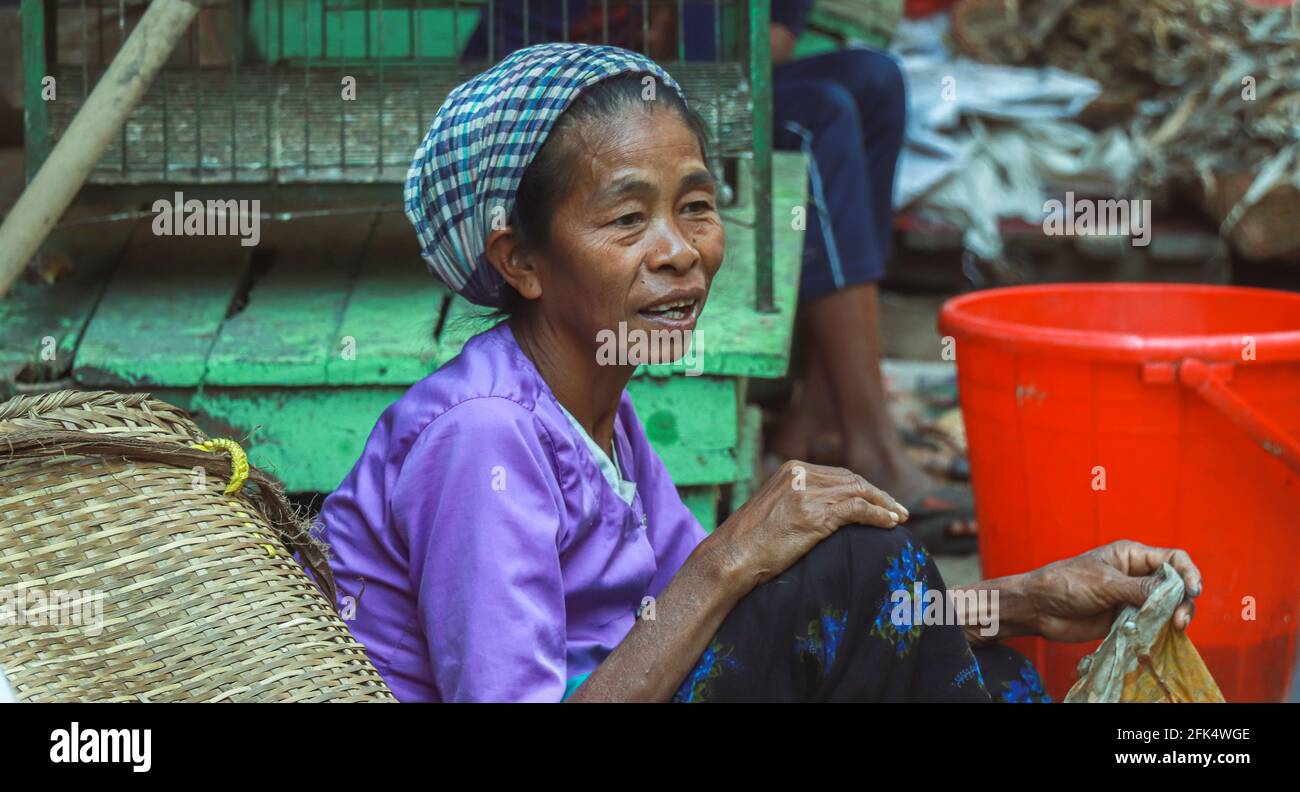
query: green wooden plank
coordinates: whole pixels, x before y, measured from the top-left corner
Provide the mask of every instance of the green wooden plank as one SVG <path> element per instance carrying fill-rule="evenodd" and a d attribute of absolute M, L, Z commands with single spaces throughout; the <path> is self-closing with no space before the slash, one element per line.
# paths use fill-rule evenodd
<path fill-rule="evenodd" d="M 438 346 L 435 363 L 439 368 L 456 356 L 467 341 L 471 338 L 496 324 L 501 319 L 491 314 L 489 310 L 472 304 L 460 297 L 453 295 L 446 309 L 446 315 L 441 332 L 438 338 Z"/>
<path fill-rule="evenodd" d="M 738 474 L 736 453 L 739 400 L 736 380 L 731 378 L 691 377 L 653 378 L 634 378 L 627 388 L 647 435 L 675 483 L 682 485 L 733 482 Z"/>
<path fill-rule="evenodd" d="M 354 285 L 338 331 L 338 342 L 326 365 L 326 383 L 343 385 L 408 384 L 416 382 L 433 371 L 438 347 L 434 334 L 451 293 L 430 272 L 418 253 L 408 220 L 400 212 L 382 215 L 366 253 L 361 271 Z"/>
<path fill-rule="evenodd" d="M 693 343 L 704 374 L 726 376 L 783 377 L 788 367 L 798 290 L 804 230 L 795 227 L 795 209 L 805 206 L 807 174 L 806 160 L 802 154 L 776 152 L 773 156 L 773 196 L 772 207 L 774 236 L 773 273 L 775 312 L 761 312 L 755 309 L 755 242 L 750 204 L 723 215 L 728 247 L 723 266 L 712 284 L 708 303 L 700 318 Z M 456 356 L 466 340 L 492 324 L 483 309 L 453 297 L 439 340 L 438 365 Z M 660 376 L 680 372 L 683 365 L 640 367 L 638 375 Z"/>
<path fill-rule="evenodd" d="M 250 37 L 256 50 L 272 61 L 309 57 L 313 63 L 370 58 L 408 59 L 413 57 L 455 60 L 476 27 L 481 10 L 470 3 L 459 9 L 437 7 L 431 2 L 412 8 L 413 3 L 396 2 L 383 9 L 373 0 L 346 0 L 323 4 L 315 0 L 253 0 L 248 16 Z"/>
<path fill-rule="evenodd" d="M 355 463 L 380 413 L 406 391 L 401 387 L 357 387 L 271 388 L 231 388 L 205 387 L 202 391 L 155 389 L 154 395 L 195 412 L 196 420 L 211 436 L 229 437 L 243 444 L 254 464 L 276 474 L 293 492 L 332 491 Z M 732 482 L 736 476 L 735 449 L 691 450 L 679 445 L 652 441 L 678 487 Z"/>
<path fill-rule="evenodd" d="M 761 484 L 762 430 L 762 418 L 761 409 L 756 406 L 746 406 L 741 415 L 739 442 L 736 452 L 738 473 L 731 490 L 730 510 L 734 512 L 751 498 Z"/>
<path fill-rule="evenodd" d="M 199 394 L 177 391 L 169 396 L 200 415 L 200 425 L 215 435 L 232 437 L 257 453 L 255 464 L 270 465 L 292 491 L 331 491 L 355 462 L 380 412 L 404 393 L 404 387 L 224 388 L 207 387 Z M 729 391 L 731 395 L 730 407 L 720 403 L 713 412 L 697 410 L 694 418 L 668 413 L 666 405 L 676 406 L 682 394 L 655 390 L 636 393 L 648 415 L 647 433 L 674 481 L 680 486 L 734 482 L 738 472 L 735 448 L 724 444 L 735 441 L 735 384 L 725 379 L 711 382 L 714 400 Z M 731 423 L 731 432 L 705 426 L 711 421 L 723 425 Z M 660 397 L 647 407 L 646 397 Z"/>
<path fill-rule="evenodd" d="M 29 183 L 46 159 L 53 145 L 49 135 L 49 109 L 42 95 L 42 80 L 49 74 L 46 38 L 49 32 L 49 26 L 55 24 L 55 20 L 46 18 L 45 0 L 22 0 L 21 15 L 24 86 L 26 172 Z"/>
<path fill-rule="evenodd" d="M 718 506 L 720 491 L 718 486 L 702 486 L 698 487 L 679 487 L 679 495 L 707 533 L 712 533 L 717 526 Z"/>
<path fill-rule="evenodd" d="M 400 397 L 405 388 L 362 387 L 354 388 L 205 388 L 199 391 L 155 391 L 156 396 L 191 411 L 197 423 L 212 437 L 229 437 L 243 445 L 253 465 L 278 477 L 290 492 L 329 492 L 335 489 L 356 462 L 373 427 L 384 409 Z"/>
<path fill-rule="evenodd" d="M 735 449 L 693 449 L 681 447 L 660 448 L 655 447 L 673 482 L 679 486 L 689 486 L 711 484 L 723 484 L 732 482 L 741 474 Z"/>
<path fill-rule="evenodd" d="M 88 326 L 77 351 L 74 375 L 81 385 L 115 387 L 136 385 L 193 386 L 202 382 L 208 355 L 249 263 L 251 248 L 242 246 L 236 237 L 157 236 L 143 232 L 113 277 Z"/>
<path fill-rule="evenodd" d="M 261 245 L 272 252 L 270 270 L 253 283 L 245 309 L 225 321 L 210 355 L 205 383 L 222 386 L 253 385 L 319 385 L 326 382 L 326 363 L 340 348 L 338 329 L 361 257 L 376 219 L 372 213 L 307 218 L 263 224 Z"/>
<path fill-rule="evenodd" d="M 863 4 L 861 12 L 852 16 L 828 11 L 819 4 L 810 10 L 805 29 L 799 34 L 794 53 L 794 58 L 804 58 L 823 53 L 843 49 L 846 44 L 855 45 L 865 44 L 880 50 L 887 50 L 903 14 L 904 0 L 885 0 Z"/>
<path fill-rule="evenodd" d="M 43 247 L 41 269 L 55 275 L 54 283 L 38 283 L 26 278 L 20 279 L 0 303 L 0 391 L 6 398 L 13 394 L 14 382 L 50 382 L 66 377 L 72 370 L 76 348 L 87 322 L 136 226 L 134 222 L 79 226 L 55 231 Z M 102 209 L 73 207 L 66 216 L 70 220 Z"/>

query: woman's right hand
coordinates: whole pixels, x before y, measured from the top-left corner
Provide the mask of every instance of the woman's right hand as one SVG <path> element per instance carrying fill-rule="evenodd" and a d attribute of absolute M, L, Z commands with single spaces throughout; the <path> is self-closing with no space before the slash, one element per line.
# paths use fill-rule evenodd
<path fill-rule="evenodd" d="M 789 568 L 821 541 L 844 525 L 861 524 L 889 529 L 907 520 L 909 514 L 896 500 L 858 475 L 844 468 L 822 466 L 793 460 L 785 463 L 750 500 L 714 531 L 710 539 L 727 560 L 728 567 L 748 589 L 764 583 Z"/>

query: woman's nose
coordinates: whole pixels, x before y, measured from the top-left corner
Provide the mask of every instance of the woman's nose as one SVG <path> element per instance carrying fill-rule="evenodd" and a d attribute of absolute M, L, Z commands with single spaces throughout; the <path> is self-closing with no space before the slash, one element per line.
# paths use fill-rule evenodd
<path fill-rule="evenodd" d="M 655 231 L 651 239 L 652 245 L 647 261 L 649 269 L 671 268 L 680 272 L 688 270 L 700 260 L 699 250 L 681 231 L 676 222 L 666 220 L 655 224 Z"/>

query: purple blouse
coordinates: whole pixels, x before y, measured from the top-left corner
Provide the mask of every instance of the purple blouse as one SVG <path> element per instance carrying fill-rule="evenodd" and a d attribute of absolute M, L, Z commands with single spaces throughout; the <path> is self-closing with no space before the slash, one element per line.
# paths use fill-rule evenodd
<path fill-rule="evenodd" d="M 625 391 L 617 412 L 613 437 L 622 474 L 638 485 L 631 505 L 622 500 L 602 474 L 582 434 L 568 421 L 555 397 L 504 323 L 471 339 L 456 359 L 415 385 L 382 414 L 353 470 L 321 507 L 342 609 L 352 631 L 400 701 L 559 701 L 612 651 L 631 629 L 644 596 L 658 596 L 706 533 L 680 499 L 663 465 L 651 447 Z"/>

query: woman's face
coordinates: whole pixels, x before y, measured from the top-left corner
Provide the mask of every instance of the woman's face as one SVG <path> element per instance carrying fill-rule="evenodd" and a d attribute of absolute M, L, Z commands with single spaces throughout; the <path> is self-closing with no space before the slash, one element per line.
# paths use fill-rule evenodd
<path fill-rule="evenodd" d="M 623 339 L 622 331 L 642 331 L 653 353 L 650 362 L 667 362 L 682 355 L 686 347 L 655 343 L 692 332 L 724 255 L 724 231 L 716 205 L 714 180 L 703 162 L 699 142 L 679 113 L 661 104 L 649 112 L 631 107 L 613 124 L 588 124 L 565 131 L 571 175 L 568 193 L 557 204 L 544 257 L 536 270 L 541 292 L 539 306 L 548 321 L 561 326 L 575 338 L 597 347 L 610 330 Z"/>

